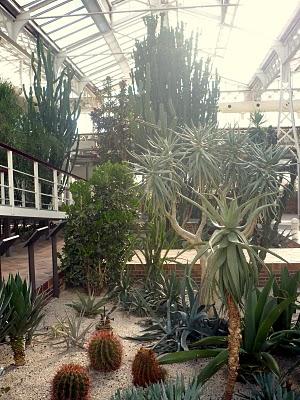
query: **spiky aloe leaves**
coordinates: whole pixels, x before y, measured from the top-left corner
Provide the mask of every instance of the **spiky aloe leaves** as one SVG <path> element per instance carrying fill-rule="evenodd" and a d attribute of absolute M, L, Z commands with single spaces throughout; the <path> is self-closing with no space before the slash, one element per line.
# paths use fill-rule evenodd
<path fill-rule="evenodd" d="M 61 367 L 57 372 L 53 380 L 52 385 L 52 395 L 51 400 L 89 400 L 90 379 L 87 372 L 86 368 L 76 364 L 66 364 Z"/>
<path fill-rule="evenodd" d="M 88 352 L 90 360 L 91 366 L 95 370 L 103 372 L 107 372 L 114 371 L 120 368 L 122 360 L 123 351 L 122 346 L 120 339 L 109 330 L 102 330 L 95 333 L 92 337 L 89 343 L 88 348 Z"/>
<path fill-rule="evenodd" d="M 159 365 L 156 355 L 152 349 L 141 348 L 136 355 L 133 362 L 132 366 L 133 384 L 136 386 L 141 386 L 145 387 L 151 384 L 160 382 L 165 380 L 166 376 L 166 370 Z"/>

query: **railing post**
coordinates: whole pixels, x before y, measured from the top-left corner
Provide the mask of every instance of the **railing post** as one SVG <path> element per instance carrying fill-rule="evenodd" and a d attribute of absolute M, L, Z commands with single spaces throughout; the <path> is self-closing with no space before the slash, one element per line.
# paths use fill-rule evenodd
<path fill-rule="evenodd" d="M 39 169 L 38 162 L 34 161 L 34 181 L 35 199 L 35 207 L 36 209 L 40 209 L 40 193 L 39 176 Z"/>
<path fill-rule="evenodd" d="M 11 150 L 8 150 L 7 153 L 8 171 L 8 177 L 9 195 L 9 205 L 13 208 L 15 204 L 14 199 L 14 183 L 13 164 L 13 154 Z"/>
<path fill-rule="evenodd" d="M 58 199 L 58 179 L 57 170 L 54 169 L 53 172 L 53 203 L 53 207 L 55 211 L 58 211 L 59 206 Z"/>
<path fill-rule="evenodd" d="M 21 185 L 22 190 L 21 195 L 22 203 L 22 207 L 24 207 L 25 209 L 26 205 L 26 197 L 25 186 L 25 182 L 23 179 Z"/>
<path fill-rule="evenodd" d="M 0 178 L 1 192 L 1 205 L 5 205 L 5 177 L 4 172 L 1 172 Z"/>
<path fill-rule="evenodd" d="M 70 177 L 69 182 L 69 204 L 73 204 L 73 198 L 72 193 L 70 189 L 70 185 L 74 182 L 74 178 L 72 177 Z"/>

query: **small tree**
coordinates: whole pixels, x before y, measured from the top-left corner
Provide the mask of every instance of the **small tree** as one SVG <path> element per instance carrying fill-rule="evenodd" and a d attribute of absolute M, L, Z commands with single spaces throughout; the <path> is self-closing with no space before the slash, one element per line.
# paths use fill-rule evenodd
<path fill-rule="evenodd" d="M 131 254 L 131 243 L 133 236 L 133 231 L 137 214 L 138 196 L 132 173 L 126 165 L 109 162 L 96 168 L 90 181 L 77 181 L 71 187 L 74 204 L 67 207 L 68 222 L 65 229 L 65 242 L 61 259 L 66 282 L 71 286 L 85 286 L 89 292 L 93 290 L 100 290 L 107 282 L 112 283 L 118 278 L 121 268 Z"/>
<path fill-rule="evenodd" d="M 119 85 L 119 91 L 114 91 L 112 85 L 111 78 L 107 77 L 105 81 L 103 90 L 99 93 L 102 101 L 100 106 L 92 111 L 90 115 L 92 119 L 94 128 L 97 135 L 98 153 L 99 153 L 100 163 L 102 164 L 108 161 L 117 162 L 128 161 L 129 157 L 129 153 L 133 148 L 133 134 L 130 125 L 132 118 L 132 114 L 130 111 L 129 100 L 125 81 L 121 81 Z"/>

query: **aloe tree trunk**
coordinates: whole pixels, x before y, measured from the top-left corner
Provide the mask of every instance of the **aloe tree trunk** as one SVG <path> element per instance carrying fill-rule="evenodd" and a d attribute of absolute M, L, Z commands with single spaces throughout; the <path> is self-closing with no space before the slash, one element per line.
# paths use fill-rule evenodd
<path fill-rule="evenodd" d="M 13 352 L 14 360 L 16 366 L 21 366 L 25 365 L 25 340 L 24 336 L 19 336 L 21 337 L 10 337 L 10 344 Z"/>
<path fill-rule="evenodd" d="M 237 379 L 239 366 L 239 357 L 241 338 L 241 320 L 240 313 L 239 309 L 233 299 L 229 294 L 227 297 L 227 306 L 229 323 L 228 330 L 229 328 L 228 347 L 229 354 L 228 357 L 228 375 L 227 382 L 224 395 L 222 400 L 231 400 L 233 396 L 235 384 Z"/>

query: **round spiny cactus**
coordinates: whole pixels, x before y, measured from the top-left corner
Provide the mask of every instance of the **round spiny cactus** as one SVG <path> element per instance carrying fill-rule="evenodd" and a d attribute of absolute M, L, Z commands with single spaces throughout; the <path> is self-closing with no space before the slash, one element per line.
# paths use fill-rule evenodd
<path fill-rule="evenodd" d="M 153 350 L 144 348 L 141 348 L 136 355 L 133 362 L 132 366 L 133 384 L 136 386 L 141 386 L 145 387 L 152 384 L 165 380 L 166 375 L 166 371 L 160 366 L 158 362 L 155 354 Z"/>
<path fill-rule="evenodd" d="M 122 345 L 118 337 L 113 334 L 111 330 L 102 330 L 95 333 L 90 340 L 88 348 L 88 352 L 92 368 L 99 371 L 103 372 L 107 372 L 114 371 L 120 368 L 122 360 Z"/>
<path fill-rule="evenodd" d="M 88 400 L 89 396 L 90 380 L 86 368 L 76 364 L 66 364 L 61 367 L 57 372 L 53 380 L 52 385 L 52 395 L 51 400 Z"/>

